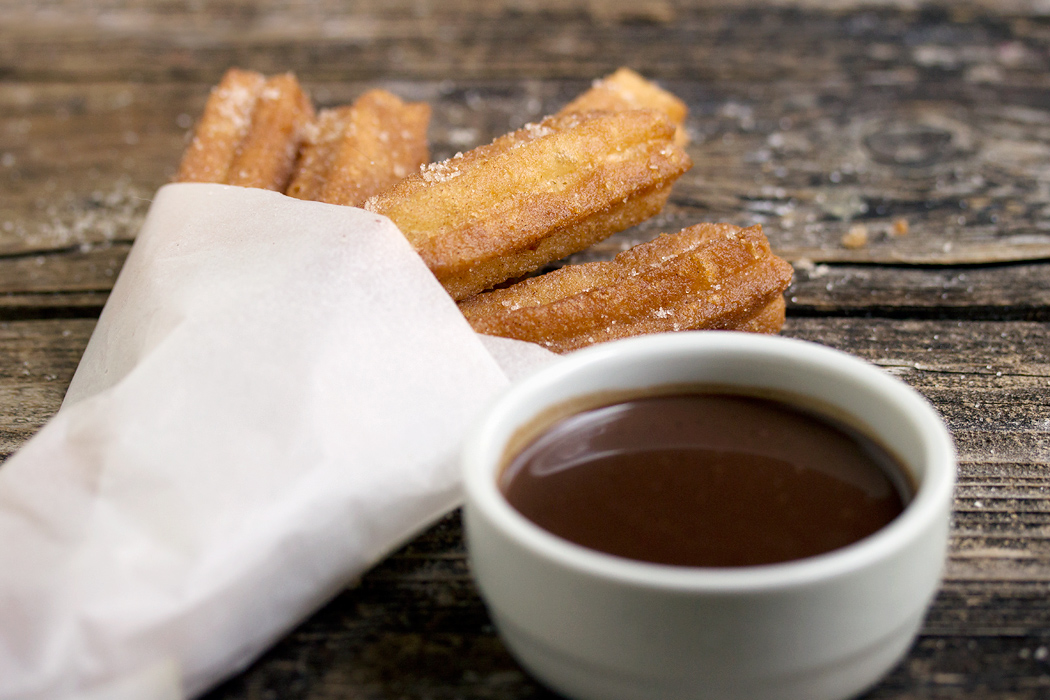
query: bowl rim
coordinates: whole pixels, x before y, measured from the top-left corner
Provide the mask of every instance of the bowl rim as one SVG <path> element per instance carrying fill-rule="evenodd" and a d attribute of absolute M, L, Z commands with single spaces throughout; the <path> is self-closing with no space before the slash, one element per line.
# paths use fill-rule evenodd
<path fill-rule="evenodd" d="M 957 469 L 953 441 L 941 417 L 928 401 L 904 382 L 865 360 L 814 342 L 782 337 L 727 331 L 691 331 L 630 338 L 587 348 L 563 357 L 510 385 L 494 399 L 465 439 L 460 455 L 469 524 L 472 509 L 533 555 L 583 575 L 639 586 L 673 591 L 734 593 L 787 589 L 848 575 L 892 556 L 935 527 L 951 501 Z M 713 354 L 728 357 L 760 357 L 779 362 L 800 363 L 843 379 L 845 375 L 884 396 L 907 413 L 925 439 L 924 452 L 927 471 L 904 511 L 887 526 L 853 544 L 815 556 L 786 562 L 734 568 L 684 567 L 633 560 L 586 548 L 548 532 L 516 511 L 498 490 L 496 475 L 506 445 L 500 434 L 514 434 L 504 426 L 521 426 L 537 414 L 531 410 L 524 420 L 514 416 L 532 401 L 548 408 L 562 401 L 543 403 L 542 395 L 582 371 L 609 370 L 629 364 L 682 354 L 699 357 Z"/>

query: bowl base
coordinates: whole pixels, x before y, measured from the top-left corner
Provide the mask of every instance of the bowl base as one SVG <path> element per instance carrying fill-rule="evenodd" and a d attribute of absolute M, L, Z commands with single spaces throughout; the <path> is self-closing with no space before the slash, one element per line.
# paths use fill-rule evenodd
<path fill-rule="evenodd" d="M 876 683 L 900 661 L 907 652 L 922 623 L 922 614 L 910 620 L 896 631 L 857 653 L 824 666 L 764 678 L 723 676 L 717 678 L 704 676 L 673 678 L 645 677 L 567 657 L 563 650 L 555 649 L 509 622 L 494 615 L 495 624 L 510 652 L 531 675 L 551 689 L 574 700 L 755 700 L 843 700 L 859 694 Z"/>

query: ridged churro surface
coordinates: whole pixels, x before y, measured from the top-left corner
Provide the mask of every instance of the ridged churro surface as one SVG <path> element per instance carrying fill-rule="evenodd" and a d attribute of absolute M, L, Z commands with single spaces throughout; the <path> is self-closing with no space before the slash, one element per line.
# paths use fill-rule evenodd
<path fill-rule="evenodd" d="M 330 141 L 331 155 L 326 158 L 327 168 L 316 196 L 303 197 L 336 204 L 359 206 L 370 197 L 384 191 L 408 175 L 415 172 L 429 160 L 427 133 L 431 109 L 425 103 L 406 103 L 386 90 L 372 90 L 362 95 L 348 110 L 340 110 L 342 126 L 339 138 Z M 290 190 L 289 194 L 299 196 Z"/>
<path fill-rule="evenodd" d="M 311 102 L 291 72 L 267 78 L 258 73 L 231 68 L 209 97 L 204 113 L 186 150 L 175 179 L 180 182 L 210 182 L 284 191 L 295 164 L 306 125 L 312 120 L 314 111 Z"/>
<path fill-rule="evenodd" d="M 442 162 L 426 164 L 429 105 L 404 102 L 384 89 L 365 92 L 353 105 L 326 109 L 315 116 L 312 104 L 291 73 L 267 78 L 256 72 L 231 69 L 213 91 L 179 169 L 178 180 L 216 182 L 279 190 L 298 198 L 367 208 L 392 219 L 479 332 L 535 342 L 559 352 L 630 335 L 688 329 L 731 329 L 775 334 L 784 325 L 784 292 L 791 279 L 791 266 L 773 254 L 759 227 L 744 229 L 725 224 L 695 226 L 625 251 L 611 261 L 569 266 L 498 290 L 492 287 L 530 273 L 656 215 L 667 202 L 673 183 L 692 165 L 683 148 L 686 107 L 681 100 L 627 68 L 600 79 L 556 114 Z"/>
<path fill-rule="evenodd" d="M 783 293 L 792 279 L 792 266 L 772 253 L 760 227 L 741 228 L 726 224 L 700 224 L 626 250 L 611 261 L 573 265 L 462 301 L 459 308 L 477 332 L 535 342 L 559 353 L 599 342 L 648 333 L 703 329 L 729 329 L 778 332 L 783 322 Z"/>
<path fill-rule="evenodd" d="M 675 124 L 656 109 L 613 112 L 605 111 L 556 115 L 496 139 L 493 143 L 429 166 L 367 202 L 366 209 L 391 217 L 453 297 L 460 299 L 534 270 L 546 263 L 582 249 L 655 214 L 663 205 L 671 184 L 692 165 L 687 154 L 674 143 Z"/>
<path fill-rule="evenodd" d="M 266 189 L 283 192 L 290 179 L 307 124 L 313 119 L 315 109 L 291 72 L 269 78 L 263 86 L 253 113 L 251 125 L 231 164 L 227 184 Z"/>
<path fill-rule="evenodd" d="M 783 296 L 779 295 L 749 319 L 737 326 L 730 328 L 730 330 L 738 330 L 748 332 L 775 334 L 780 332 L 786 319 L 786 303 Z"/>
<path fill-rule="evenodd" d="M 350 105 L 320 110 L 315 119 L 310 122 L 304 130 L 304 137 L 292 179 L 286 190 L 286 194 L 304 200 L 319 200 L 324 190 L 340 144 L 354 108 Z"/>
<path fill-rule="evenodd" d="M 560 114 L 598 110 L 616 111 L 634 109 L 656 109 L 666 114 L 676 124 L 676 143 L 684 146 L 689 140 L 684 128 L 684 123 L 688 113 L 685 103 L 673 94 L 661 88 L 629 68 L 621 67 L 612 74 L 594 82 L 591 88 L 574 99 L 560 110 Z"/>
<path fill-rule="evenodd" d="M 184 152 L 175 180 L 182 182 L 198 182 L 225 183 L 232 162 L 251 125 L 253 111 L 266 79 L 261 73 L 231 67 L 224 75 L 221 81 L 211 90 L 202 115 L 191 141 Z"/>

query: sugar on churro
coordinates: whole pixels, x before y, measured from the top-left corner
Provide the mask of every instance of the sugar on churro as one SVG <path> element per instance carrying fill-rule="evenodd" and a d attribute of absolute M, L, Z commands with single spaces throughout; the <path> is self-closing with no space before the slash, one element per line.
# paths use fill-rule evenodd
<path fill-rule="evenodd" d="M 430 107 L 424 103 L 406 103 L 391 93 L 379 89 L 366 92 L 350 106 L 322 110 L 308 130 L 292 180 L 287 190 L 289 196 L 343 205 L 360 206 L 365 200 L 389 188 L 402 178 L 416 171 L 430 159 L 427 138 Z"/>
<path fill-rule="evenodd" d="M 610 261 L 569 266 L 498 289 L 491 288 L 534 271 L 653 216 L 666 204 L 673 182 L 692 165 L 684 150 L 686 105 L 675 96 L 625 67 L 599 80 L 554 115 L 445 161 L 427 164 L 429 105 L 404 102 L 385 90 L 369 90 L 351 105 L 315 110 L 291 73 L 267 78 L 255 72 L 231 69 L 213 90 L 179 169 L 177 180 L 219 182 L 279 190 L 297 198 L 364 207 L 393 219 L 478 332 L 533 341 L 560 352 L 609 339 L 659 331 L 711 328 L 776 333 L 784 325 L 784 292 L 791 279 L 791 266 L 773 254 L 760 228 L 701 224 L 632 248 Z"/>
<path fill-rule="evenodd" d="M 255 72 L 231 68 L 210 95 L 201 120 L 180 164 L 175 180 L 183 182 L 211 182 L 283 191 L 291 175 L 306 126 L 313 117 L 313 107 L 294 75 L 288 73 L 267 78 Z"/>
<path fill-rule="evenodd" d="M 503 288 L 491 290 L 460 302 L 460 309 L 477 332 L 534 342 L 561 353 L 599 342 L 641 334 L 682 330 L 725 329 L 779 332 L 784 320 L 783 293 L 792 279 L 792 266 L 773 254 L 760 227 L 741 228 L 725 224 L 700 224 L 631 248 L 610 261 L 571 265 Z"/>

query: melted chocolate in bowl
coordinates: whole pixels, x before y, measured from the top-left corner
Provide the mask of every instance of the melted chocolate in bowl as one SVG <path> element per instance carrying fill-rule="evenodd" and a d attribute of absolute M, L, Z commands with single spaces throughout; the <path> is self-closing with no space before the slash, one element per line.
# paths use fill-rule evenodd
<path fill-rule="evenodd" d="M 512 506 L 541 527 L 566 540 L 613 555 L 655 563 L 701 567 L 739 567 L 782 562 L 812 556 L 843 547 L 876 532 L 900 514 L 912 492 L 906 473 L 890 453 L 859 431 L 831 419 L 779 400 L 721 393 L 686 393 L 638 398 L 581 412 L 558 421 L 511 459 L 500 478 L 501 489 Z"/>

